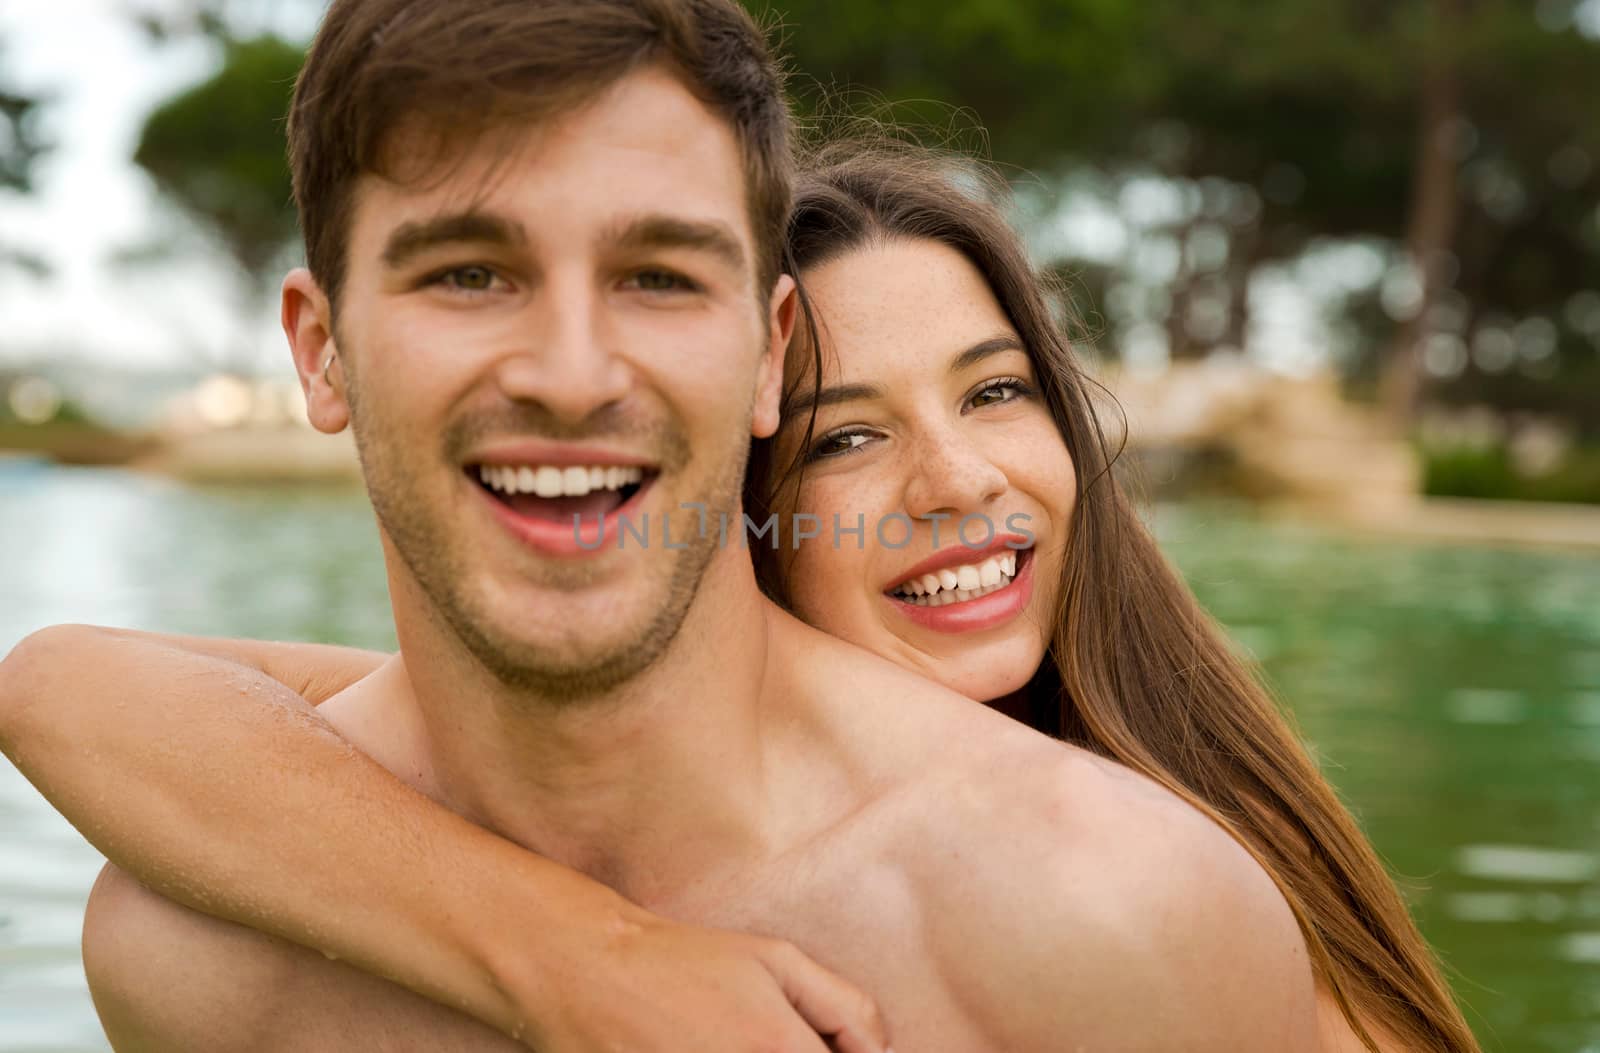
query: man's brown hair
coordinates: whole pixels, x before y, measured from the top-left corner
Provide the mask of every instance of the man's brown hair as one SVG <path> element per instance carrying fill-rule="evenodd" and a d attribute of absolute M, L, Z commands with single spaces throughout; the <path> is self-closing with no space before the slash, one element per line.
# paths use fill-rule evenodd
<path fill-rule="evenodd" d="M 791 122 L 779 67 L 761 30 L 736 0 L 335 0 L 325 16 L 297 81 L 288 120 L 289 159 L 308 265 L 335 308 L 345 277 L 354 186 L 363 172 L 395 177 L 402 160 L 407 172 L 433 171 L 483 136 L 552 117 L 580 106 L 631 71 L 655 62 L 672 71 L 697 98 L 731 124 L 745 161 L 747 209 L 758 253 L 757 274 L 765 291 L 780 270 L 791 175 Z"/>

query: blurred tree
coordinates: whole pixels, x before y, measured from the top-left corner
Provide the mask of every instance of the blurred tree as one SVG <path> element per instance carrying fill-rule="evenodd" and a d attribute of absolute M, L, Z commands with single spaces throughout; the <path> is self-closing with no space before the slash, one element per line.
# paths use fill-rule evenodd
<path fill-rule="evenodd" d="M 282 128 L 293 83 L 303 58 L 303 50 L 272 35 L 243 40 L 224 39 L 222 68 L 207 81 L 182 92 L 159 106 L 145 121 L 133 160 L 151 176 L 161 192 L 219 242 L 239 269 L 246 318 L 256 318 L 276 288 L 280 263 L 296 232 Z M 250 351 L 241 348 L 240 366 Z"/>
<path fill-rule="evenodd" d="M 21 193 L 32 193 L 36 162 L 49 149 L 39 132 L 38 119 L 47 102 L 42 96 L 12 87 L 4 74 L 5 41 L 0 39 L 0 190 Z M 42 278 L 50 272 L 48 261 L 33 251 L 0 239 L 0 268 L 12 267 Z"/>
<path fill-rule="evenodd" d="M 836 0 L 748 0 L 749 6 L 780 27 L 784 46 L 805 78 L 794 85 L 803 108 L 815 100 L 815 85 L 830 91 L 866 90 L 885 99 L 908 102 L 904 112 L 942 123 L 951 104 L 972 109 L 990 134 L 993 157 L 1006 163 L 1054 169 L 1067 160 L 1103 161 L 1102 149 L 1132 131 L 1125 119 L 1133 112 L 1153 110 L 1164 89 L 1165 75 L 1154 56 L 1141 53 L 1148 21 L 1140 5 L 1117 0 L 965 0 L 959 3 L 929 4 L 919 0 L 882 0 L 869 4 Z"/>
<path fill-rule="evenodd" d="M 1249 323 L 1250 280 L 1266 264 L 1288 261 L 1329 239 L 1355 238 L 1389 245 L 1381 311 L 1355 310 L 1349 327 L 1363 335 L 1356 366 L 1385 374 L 1381 389 L 1402 418 L 1414 409 L 1428 378 L 1431 398 L 1452 398 L 1451 388 L 1472 388 L 1473 397 L 1523 400 L 1530 381 L 1550 386 L 1591 367 L 1600 341 L 1600 40 L 1578 28 L 1581 0 L 968 0 L 960 4 L 774 0 L 799 68 L 823 86 L 866 86 L 894 99 L 938 99 L 974 109 L 989 130 L 994 157 L 1053 179 L 1085 168 L 1101 171 L 1113 207 L 1121 191 L 1153 175 L 1166 180 L 1179 204 L 1151 223 L 1137 213 L 1150 196 L 1121 194 L 1119 212 L 1144 244 L 1175 260 L 1164 287 L 1141 300 L 1163 322 L 1172 355 L 1241 345 Z M 1108 294 L 1147 282 L 1134 259 L 1104 279 Z M 1600 427 L 1600 392 L 1583 404 Z M 1508 332 L 1519 348 L 1508 364 L 1501 352 Z"/>
<path fill-rule="evenodd" d="M 1441 310 L 1429 322 L 1422 349 L 1435 348 L 1434 372 L 1446 381 L 1435 394 L 1446 401 L 1485 401 L 1505 409 L 1557 413 L 1600 440 L 1600 112 L 1589 98 L 1600 85 L 1600 39 L 1574 31 L 1571 20 L 1575 5 L 1547 2 L 1537 5 L 1542 19 L 1530 19 L 1521 5 L 1497 4 L 1463 39 L 1462 132 L 1470 144 L 1460 169 L 1457 234 L 1445 263 L 1451 276 Z"/>
<path fill-rule="evenodd" d="M 1555 353 L 1559 347 L 1590 343 L 1569 319 L 1565 303 L 1573 294 L 1600 286 L 1600 236 L 1592 209 L 1599 189 L 1593 158 L 1600 157 L 1600 118 L 1571 89 L 1582 83 L 1600 84 L 1600 41 L 1577 32 L 1571 20 L 1576 5 L 1562 0 L 1411 0 L 1385 6 L 1386 21 L 1320 29 L 1363 44 L 1367 66 L 1339 63 L 1357 76 L 1346 78 L 1339 93 L 1323 98 L 1344 113 L 1327 112 L 1312 127 L 1326 134 L 1324 143 L 1283 135 L 1264 136 L 1265 144 L 1309 177 L 1291 218 L 1311 236 L 1344 236 L 1367 232 L 1389 239 L 1397 249 L 1385 296 L 1384 327 L 1367 330 L 1369 355 L 1382 354 L 1380 390 L 1398 417 L 1407 418 L 1425 392 L 1433 400 L 1454 398 L 1463 386 L 1507 407 L 1523 403 L 1513 371 L 1555 382 L 1563 361 L 1577 369 L 1583 361 Z M 1518 352 L 1505 362 L 1495 349 L 1516 342 Z M 1589 412 L 1600 422 L 1600 402 L 1591 394 Z"/>

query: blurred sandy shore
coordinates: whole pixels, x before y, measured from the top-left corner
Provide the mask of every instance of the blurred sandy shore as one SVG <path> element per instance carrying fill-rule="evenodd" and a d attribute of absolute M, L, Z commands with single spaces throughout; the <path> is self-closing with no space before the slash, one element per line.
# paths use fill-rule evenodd
<path fill-rule="evenodd" d="M 1600 506 L 1587 505 L 1429 497 L 1419 497 L 1412 501 L 1377 505 L 1352 504 L 1334 508 L 1292 503 L 1271 506 L 1272 513 L 1314 520 L 1323 524 L 1396 539 L 1471 544 L 1590 549 L 1600 551 Z"/>
<path fill-rule="evenodd" d="M 1552 504 L 1422 497 L 1420 461 L 1412 444 L 1395 436 L 1370 407 L 1344 401 L 1331 375 L 1294 378 L 1272 375 L 1234 360 L 1172 367 L 1158 374 L 1110 374 L 1104 378 L 1116 402 L 1103 415 L 1113 450 L 1126 436 L 1128 477 L 1143 496 L 1165 501 L 1200 494 L 1250 499 L 1264 512 L 1390 538 L 1483 544 L 1600 549 L 1600 505 Z M 349 431 L 332 437 L 314 431 L 305 422 L 297 388 L 264 386 L 255 391 L 237 381 L 212 381 L 195 389 L 154 433 L 126 434 L 97 428 L 47 426 L 0 437 L 0 458 L 7 447 L 28 461 L 125 467 L 199 484 L 361 484 L 359 460 Z M 220 426 L 206 419 L 209 399 L 228 411 L 234 423 Z"/>
<path fill-rule="evenodd" d="M 1273 443 L 1257 437 L 1258 457 L 1241 458 L 1225 475 L 1267 514 L 1315 521 L 1321 525 L 1399 539 L 1600 550 L 1600 506 L 1424 497 L 1404 490 L 1415 479 L 1401 450 L 1394 446 L 1382 448 L 1368 439 L 1362 448 L 1346 436 L 1329 446 L 1310 438 Z M 326 436 L 300 426 L 236 429 L 199 434 L 166 443 L 129 466 L 201 484 L 230 483 L 270 484 L 309 483 L 361 484 L 360 468 L 351 435 Z M 1289 465 L 1304 461 L 1317 478 L 1315 485 L 1297 485 Z"/>
<path fill-rule="evenodd" d="M 283 483 L 361 483 L 361 473 L 354 442 L 349 431 L 331 436 L 294 424 L 216 430 L 170 438 L 129 464 L 132 468 L 164 474 L 186 481 L 205 484 L 224 483 L 264 484 Z"/>

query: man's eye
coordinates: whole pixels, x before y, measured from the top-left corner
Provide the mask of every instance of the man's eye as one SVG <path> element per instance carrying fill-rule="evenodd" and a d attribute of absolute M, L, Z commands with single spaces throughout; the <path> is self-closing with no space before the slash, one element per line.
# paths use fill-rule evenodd
<path fill-rule="evenodd" d="M 646 292 L 667 292 L 683 290 L 691 290 L 697 287 L 689 279 L 670 271 L 653 269 L 636 272 L 629 278 L 629 283 Z"/>
<path fill-rule="evenodd" d="M 479 265 L 469 265 L 449 269 L 434 276 L 429 283 L 442 284 L 450 288 L 469 293 L 481 293 L 490 291 L 493 287 L 497 277 L 494 271 L 487 267 Z"/>

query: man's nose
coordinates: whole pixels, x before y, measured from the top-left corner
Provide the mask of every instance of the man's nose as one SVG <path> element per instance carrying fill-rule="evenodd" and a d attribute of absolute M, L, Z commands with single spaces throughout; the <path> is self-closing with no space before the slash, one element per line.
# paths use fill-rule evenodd
<path fill-rule="evenodd" d="M 1007 477 L 998 465 L 967 437 L 953 429 L 939 435 L 926 437 L 924 446 L 916 452 L 912 472 L 906 484 L 904 497 L 906 512 L 914 518 L 927 518 L 941 513 L 956 517 L 980 511 L 989 503 L 1002 495 L 1008 487 Z"/>
<path fill-rule="evenodd" d="M 513 401 L 538 403 L 556 417 L 576 423 L 626 396 L 634 378 L 619 342 L 618 328 L 608 316 L 602 296 L 583 282 L 549 283 L 531 307 L 514 346 L 497 364 L 496 380 L 503 394 Z"/>

